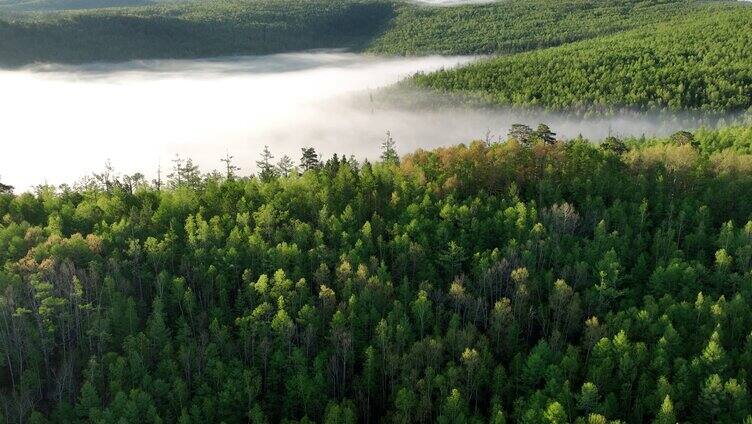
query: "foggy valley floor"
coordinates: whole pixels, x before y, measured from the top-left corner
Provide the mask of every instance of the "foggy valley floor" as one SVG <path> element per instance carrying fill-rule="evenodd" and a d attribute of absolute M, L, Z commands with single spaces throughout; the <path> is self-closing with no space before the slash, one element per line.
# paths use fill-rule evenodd
<path fill-rule="evenodd" d="M 83 176 L 100 170 L 107 160 L 123 173 L 143 172 L 152 179 L 158 168 L 168 169 L 175 154 L 192 158 L 205 170 L 221 167 L 220 159 L 229 151 L 247 175 L 257 171 L 255 162 L 264 145 L 269 145 L 275 154 L 296 157 L 301 146 L 311 146 L 327 157 L 335 153 L 376 159 L 387 130 L 398 142 L 400 154 L 488 138 L 502 139 L 512 124 L 520 122 L 534 126 L 545 121 L 565 139 L 581 135 L 598 141 L 608 136 L 666 136 L 680 129 L 699 127 L 701 120 L 689 114 L 646 115 L 623 112 L 614 116 L 585 118 L 552 113 L 456 104 L 426 90 L 383 90 L 388 86 L 419 71 L 425 72 L 472 62 L 474 57 L 433 56 L 417 58 L 384 58 L 333 51 L 203 60 L 142 61 L 119 64 L 61 65 L 39 65 L 15 71 L 0 71 L 0 82 L 5 88 L 0 113 L 4 118 L 0 138 L 9 141 L 0 160 L 3 181 L 25 190 L 42 183 L 71 184 Z M 32 167 L 16 158 L 34 156 L 36 165 Z"/>

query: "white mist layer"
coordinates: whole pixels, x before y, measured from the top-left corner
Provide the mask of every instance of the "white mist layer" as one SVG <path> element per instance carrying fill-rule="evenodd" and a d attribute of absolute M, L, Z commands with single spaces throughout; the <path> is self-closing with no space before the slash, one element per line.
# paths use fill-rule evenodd
<path fill-rule="evenodd" d="M 245 175 L 255 171 L 255 162 L 264 145 L 268 145 L 277 158 L 286 153 L 297 161 L 302 146 L 313 146 L 324 158 L 336 153 L 376 159 L 385 132 L 390 130 L 402 153 L 485 138 L 486 133 L 505 134 L 512 123 L 523 122 L 533 125 L 544 121 L 566 138 L 581 134 L 599 139 L 611 132 L 624 135 L 665 134 L 678 128 L 633 117 L 584 122 L 548 115 L 522 117 L 512 112 L 467 109 L 420 110 L 373 106 L 367 100 L 370 93 L 417 72 L 454 66 L 474 59 L 467 57 L 380 58 L 345 53 L 319 52 L 218 60 L 152 61 L 115 65 L 44 67 L 0 72 L 0 86 L 3 90 L 0 106 L 0 181 L 15 186 L 19 192 L 40 184 L 72 184 L 83 176 L 100 171 L 109 158 L 118 173 L 141 172 L 153 178 L 159 165 L 167 172 L 176 153 L 195 160 L 205 172 L 222 167 L 219 159 L 229 151 Z"/>

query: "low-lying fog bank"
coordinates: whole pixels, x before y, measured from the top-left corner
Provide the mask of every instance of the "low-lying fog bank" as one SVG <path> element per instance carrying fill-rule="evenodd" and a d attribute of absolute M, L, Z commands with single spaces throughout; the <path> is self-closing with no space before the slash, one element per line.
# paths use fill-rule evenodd
<path fill-rule="evenodd" d="M 381 58 L 337 52 L 314 52 L 214 60 L 159 61 L 56 67 L 48 66 L 0 72 L 3 100 L 0 104 L 2 152 L 0 159 L 0 181 L 23 190 L 45 182 L 71 184 L 82 176 L 101 170 L 108 158 L 120 173 L 141 172 L 153 177 L 159 165 L 167 171 L 175 154 L 193 158 L 205 172 L 222 166 L 219 159 L 230 152 L 245 175 L 255 171 L 255 162 L 264 145 L 268 145 L 277 158 L 286 153 L 297 161 L 302 146 L 314 146 L 325 158 L 334 153 L 376 158 L 386 130 L 391 132 L 401 152 L 446 145 L 505 134 L 512 123 L 547 123 L 562 136 L 602 138 L 610 133 L 621 135 L 665 135 L 687 125 L 683 122 L 631 116 L 584 120 L 553 115 L 460 107 L 422 108 L 391 105 L 374 99 L 381 88 L 419 71 L 429 71 L 472 61 L 470 57 Z"/>

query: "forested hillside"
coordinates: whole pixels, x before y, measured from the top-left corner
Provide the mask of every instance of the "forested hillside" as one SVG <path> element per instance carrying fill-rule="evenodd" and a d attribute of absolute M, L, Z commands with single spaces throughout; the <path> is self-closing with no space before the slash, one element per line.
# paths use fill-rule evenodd
<path fill-rule="evenodd" d="M 117 61 L 154 58 L 187 58 L 239 54 L 264 54 L 318 48 L 340 48 L 384 54 L 464 54 L 516 52 L 557 45 L 648 25 L 696 10 L 707 2 L 694 0 L 533 0 L 507 0 L 490 4 L 444 7 L 420 6 L 400 1 L 383 0 L 212 0 L 208 1 L 153 6 L 0 16 L 0 66 L 17 66 L 37 62 L 60 62 Z M 741 7 L 729 2 L 714 2 L 730 7 Z"/>
<path fill-rule="evenodd" d="M 369 164 L 335 157 L 321 164 L 313 149 L 304 149 L 299 172 L 273 166 L 268 155 L 261 158 L 258 177 L 238 177 L 229 156 L 223 172 L 203 176 L 190 161 L 178 161 L 169 179 L 146 183 L 141 175 L 122 177 L 108 169 L 76 188 L 41 187 L 35 194 L 0 194 L 0 420 L 42 422 L 367 422 L 525 422 L 529 423 L 686 422 L 740 423 L 752 420 L 748 381 L 752 360 L 752 165 L 750 128 L 681 132 L 665 140 L 624 141 L 611 137 L 599 145 L 582 140 L 557 141 L 550 128 L 515 126 L 504 144 L 475 143 L 397 157 L 387 141 L 382 162 Z"/>
<path fill-rule="evenodd" d="M 743 111 L 752 105 L 752 50 L 748 47 L 752 42 L 752 7 L 739 6 L 729 9 L 723 5 L 711 5 L 697 12 L 662 23 L 611 36 L 479 62 L 463 68 L 416 76 L 414 80 L 420 87 L 430 87 L 443 91 L 458 92 L 496 104 L 574 111 L 610 111 L 623 108 L 651 111 L 662 109 L 727 113 Z"/>
<path fill-rule="evenodd" d="M 369 47 L 369 51 L 391 54 L 422 54 L 431 53 L 454 54 L 493 54 L 518 52 L 559 45 L 652 24 L 694 11 L 708 3 L 703 1 L 579 0 L 506 0 L 487 4 L 473 4 L 451 7 L 435 7 L 417 6 L 410 3 L 401 5 L 390 29 Z"/>
<path fill-rule="evenodd" d="M 394 11 L 392 2 L 377 0 L 251 0 L 216 0 L 212 1 L 135 8 L 105 9 L 0 17 L 0 65 L 15 66 L 37 62 L 80 63 L 94 61 L 117 61 L 152 58 L 187 58 L 239 54 L 261 54 L 324 48 L 341 48 L 360 49 L 372 39 L 392 17 Z"/>

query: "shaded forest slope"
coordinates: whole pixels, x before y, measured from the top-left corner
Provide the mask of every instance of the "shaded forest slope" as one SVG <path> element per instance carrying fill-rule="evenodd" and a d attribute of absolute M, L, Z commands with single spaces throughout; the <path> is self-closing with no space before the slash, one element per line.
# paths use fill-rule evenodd
<path fill-rule="evenodd" d="M 216 0 L 216 1 L 135 8 L 105 9 L 0 17 L 0 64 L 14 66 L 37 62 L 53 62 L 76 63 L 95 61 L 118 61 L 154 58 L 189 58 L 241 54 L 263 54 L 311 49 L 336 48 L 362 49 L 391 19 L 394 12 L 393 3 L 377 0 L 346 0 L 340 1 L 318 0 L 305 1 L 291 0 Z"/>

